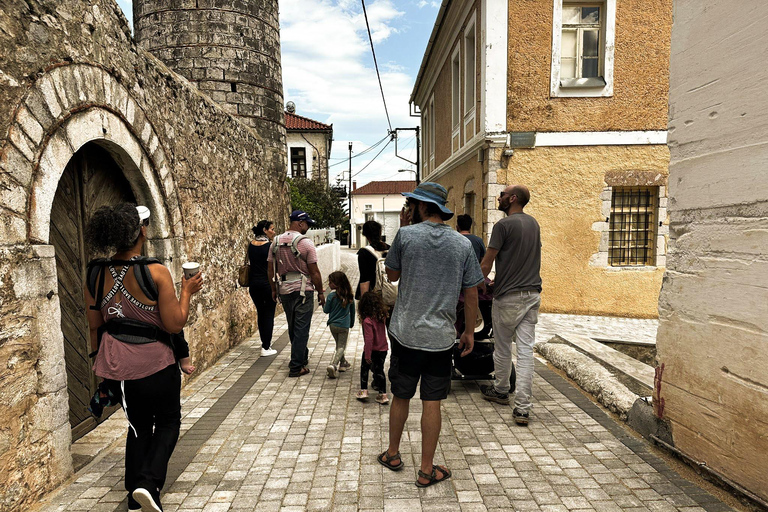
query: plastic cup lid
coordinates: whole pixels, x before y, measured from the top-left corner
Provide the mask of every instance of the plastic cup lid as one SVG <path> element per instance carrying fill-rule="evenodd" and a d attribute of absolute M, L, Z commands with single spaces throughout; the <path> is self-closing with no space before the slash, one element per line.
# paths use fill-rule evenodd
<path fill-rule="evenodd" d="M 150 211 L 148 207 L 144 206 L 137 206 L 136 208 L 139 215 L 140 222 L 150 218 Z"/>

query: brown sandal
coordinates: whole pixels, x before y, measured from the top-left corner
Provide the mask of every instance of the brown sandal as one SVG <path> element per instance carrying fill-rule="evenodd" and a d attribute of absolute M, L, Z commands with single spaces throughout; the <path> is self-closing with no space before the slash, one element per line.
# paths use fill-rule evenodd
<path fill-rule="evenodd" d="M 451 477 L 451 472 L 445 467 L 441 466 L 433 465 L 431 474 L 425 473 L 418 469 L 418 476 L 428 480 L 427 484 L 420 483 L 417 478 L 415 484 L 416 486 L 421 488 L 428 487 L 446 480 Z M 437 478 L 437 471 L 439 471 L 443 474 L 443 478 Z"/>
<path fill-rule="evenodd" d="M 400 452 L 399 452 L 392 456 L 388 455 L 388 450 L 386 450 L 377 457 L 377 461 L 384 466 L 393 471 L 397 471 L 401 470 L 404 466 Z M 397 459 L 401 460 L 399 464 L 392 464 L 392 461 Z"/>

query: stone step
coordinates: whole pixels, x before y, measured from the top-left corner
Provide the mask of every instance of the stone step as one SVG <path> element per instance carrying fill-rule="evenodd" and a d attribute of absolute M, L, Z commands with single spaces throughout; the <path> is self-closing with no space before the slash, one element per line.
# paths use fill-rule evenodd
<path fill-rule="evenodd" d="M 640 396 L 651 396 L 653 388 L 655 372 L 654 368 L 584 335 L 572 334 L 558 334 L 548 341 L 551 343 L 562 343 L 570 346 L 593 359 L 616 374 L 617 378 Z"/>

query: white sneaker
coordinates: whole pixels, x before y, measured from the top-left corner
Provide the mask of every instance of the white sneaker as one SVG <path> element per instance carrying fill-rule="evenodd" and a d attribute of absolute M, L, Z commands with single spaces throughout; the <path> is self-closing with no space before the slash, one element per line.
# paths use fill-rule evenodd
<path fill-rule="evenodd" d="M 161 508 L 160 508 L 152 495 L 148 489 L 142 488 L 137 488 L 132 494 L 134 500 L 140 504 L 142 511 L 151 512 L 162 512 Z"/>
<path fill-rule="evenodd" d="M 277 350 L 273 349 L 266 349 L 262 348 L 261 351 L 261 356 L 263 357 L 272 356 L 277 354 Z"/>
<path fill-rule="evenodd" d="M 327 368 L 327 373 L 328 377 L 334 379 L 338 377 L 338 371 L 337 367 L 333 365 L 329 365 Z"/>

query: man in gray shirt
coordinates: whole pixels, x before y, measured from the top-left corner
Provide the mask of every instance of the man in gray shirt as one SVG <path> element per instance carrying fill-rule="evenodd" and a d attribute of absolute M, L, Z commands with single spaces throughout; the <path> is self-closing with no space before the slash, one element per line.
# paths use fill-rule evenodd
<path fill-rule="evenodd" d="M 432 465 L 441 427 L 441 400 L 445 399 L 450 389 L 457 303 L 460 292 L 465 292 L 465 324 L 471 327 L 462 334 L 459 345 L 464 356 L 471 352 L 474 344 L 473 329 L 477 312 L 477 287 L 484 279 L 471 242 L 443 222 L 454 215 L 446 206 L 448 192 L 437 183 L 422 183 L 411 193 L 402 193 L 408 198 L 407 207 L 401 213 L 401 226 L 386 257 L 387 277 L 393 281 L 399 280 L 398 295 L 389 327 L 392 349 L 389 376 L 393 398 L 390 411 L 388 449 L 377 457 L 378 462 L 392 470 L 402 470 L 403 463 L 399 450 L 402 433 L 408 416 L 410 399 L 414 396 L 420 380 L 420 396 L 423 407 L 421 422 L 422 432 L 422 458 L 416 486 L 425 487 L 448 479 L 452 474 L 445 466 Z"/>
<path fill-rule="evenodd" d="M 512 360 L 512 342 L 516 343 L 517 361 L 517 373 L 514 415 L 515 424 L 528 425 L 531 406 L 533 373 L 534 369 L 533 347 L 540 303 L 541 281 L 540 273 L 541 259 L 541 242 L 539 225 L 534 218 L 524 213 L 523 209 L 530 199 L 530 193 L 524 185 L 514 185 L 506 188 L 498 199 L 499 209 L 508 215 L 494 225 L 487 251 L 481 265 L 484 275 L 488 276 L 495 259 L 496 269 L 494 288 L 493 313 L 495 381 L 493 385 L 480 387 L 484 399 L 502 404 L 509 404 L 510 379 Z"/>

